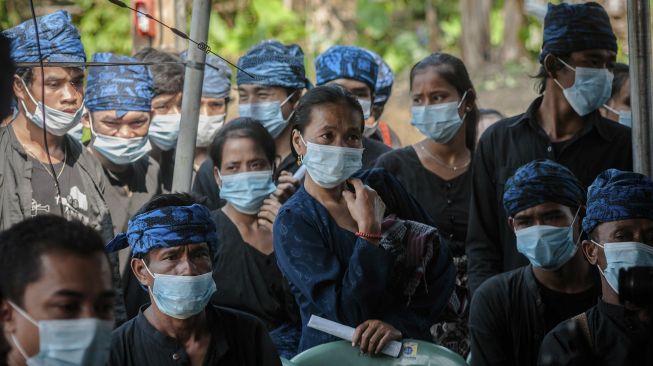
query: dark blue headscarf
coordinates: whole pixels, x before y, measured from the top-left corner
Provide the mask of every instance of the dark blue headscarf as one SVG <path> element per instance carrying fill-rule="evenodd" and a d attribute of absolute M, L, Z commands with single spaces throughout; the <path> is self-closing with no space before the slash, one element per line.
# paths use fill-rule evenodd
<path fill-rule="evenodd" d="M 55 62 L 84 62 L 86 59 L 79 32 L 71 22 L 71 17 L 67 12 L 60 10 L 53 13 L 43 16 L 37 18 L 41 51 L 44 60 Z M 30 19 L 17 26 L 3 32 L 6 37 L 10 39 L 11 43 L 11 57 L 14 62 L 36 62 L 40 61 L 37 45 L 36 36 L 36 31 L 33 20 Z"/>
<path fill-rule="evenodd" d="M 549 53 L 557 56 L 568 55 L 573 52 L 591 49 L 605 49 L 617 52 L 617 45 L 616 38 L 612 29 L 608 15 L 601 5 L 594 2 L 590 2 L 582 4 L 571 4 L 563 3 L 559 5 L 548 4 L 548 10 L 544 22 L 543 44 L 539 60 L 541 64 Z"/>
<path fill-rule="evenodd" d="M 216 228 L 209 211 L 204 205 L 194 204 L 190 206 L 170 206 L 146 212 L 135 216 L 129 220 L 127 233 L 120 233 L 107 245 L 106 250 L 111 253 L 131 246 L 132 256 L 146 254 L 153 249 L 172 247 L 189 244 L 197 244 L 206 242 L 214 254 L 217 243 L 217 235 Z"/>
<path fill-rule="evenodd" d="M 394 81 L 394 75 L 388 64 L 376 53 L 370 50 L 365 50 L 373 56 L 378 67 L 378 73 L 374 91 L 374 105 L 381 107 L 385 105 L 391 94 Z"/>
<path fill-rule="evenodd" d="M 221 59 L 213 55 L 210 54 L 206 55 L 203 82 L 202 95 L 204 97 L 220 99 L 229 97 L 231 89 L 231 81 L 232 73 L 230 67 Z M 185 51 L 180 54 L 181 59 L 185 61 L 187 60 L 187 51 Z"/>
<path fill-rule="evenodd" d="M 585 193 L 580 182 L 568 168 L 550 160 L 535 160 L 520 167 L 506 183 L 503 197 L 504 207 L 508 215 L 512 217 L 516 214 L 529 208 L 548 202 L 558 203 L 572 208 L 576 208 L 584 203 Z"/>
<path fill-rule="evenodd" d="M 239 59 L 238 66 L 253 76 L 253 78 L 239 70 L 237 72 L 237 85 L 252 84 L 290 88 L 297 89 L 310 88 L 310 83 L 305 76 L 304 55 L 302 48 L 295 44 L 284 45 L 277 41 L 273 40 L 268 40 L 260 43 L 251 48 L 246 54 Z"/>
<path fill-rule="evenodd" d="M 142 65 L 120 65 L 118 66 L 95 66 L 89 68 L 88 78 L 85 96 L 85 106 L 91 111 L 98 111 L 115 110 L 123 112 L 130 111 L 142 111 L 149 112 L 151 108 L 151 101 L 153 97 L 153 80 L 147 67 Z M 95 53 L 92 58 L 92 62 L 117 62 L 124 63 L 137 62 L 137 60 L 131 57 L 109 53 Z"/>
<path fill-rule="evenodd" d="M 315 61 L 316 75 L 316 85 L 323 85 L 332 80 L 343 78 L 357 80 L 365 83 L 370 87 L 371 91 L 375 91 L 379 68 L 375 59 L 367 50 L 358 47 L 337 45 L 332 47 L 317 57 Z"/>
<path fill-rule="evenodd" d="M 642 218 L 653 220 L 653 182 L 647 177 L 638 173 L 622 171 L 615 169 L 609 169 L 600 174 L 588 188 L 587 201 L 587 212 L 583 222 L 583 230 L 589 234 L 601 223 L 632 219 Z"/>

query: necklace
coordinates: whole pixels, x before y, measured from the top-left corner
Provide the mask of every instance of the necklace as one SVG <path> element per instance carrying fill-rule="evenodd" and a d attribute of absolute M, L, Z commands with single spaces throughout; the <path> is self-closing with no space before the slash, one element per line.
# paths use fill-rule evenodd
<path fill-rule="evenodd" d="M 27 152 L 37 161 L 38 161 L 48 174 L 49 175 L 54 179 L 55 179 L 50 170 L 44 163 L 40 161 L 32 151 L 28 149 L 26 149 Z M 56 177 L 57 181 L 65 169 L 65 167 L 67 159 L 67 149 L 65 143 L 64 146 L 64 158 L 62 162 L 62 166 L 59 172 Z"/>
<path fill-rule="evenodd" d="M 447 164 L 439 158 L 427 150 L 421 142 L 419 145 L 422 151 L 435 161 L 437 163 L 441 166 L 449 169 L 455 172 L 461 169 L 468 167 L 471 162 L 471 155 L 464 164 L 460 165 L 453 165 Z"/>

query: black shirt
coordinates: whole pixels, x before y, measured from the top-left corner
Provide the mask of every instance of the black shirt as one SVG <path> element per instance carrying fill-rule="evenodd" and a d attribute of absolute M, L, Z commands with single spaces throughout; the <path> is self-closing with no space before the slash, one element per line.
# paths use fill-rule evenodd
<path fill-rule="evenodd" d="M 469 329 L 471 340 L 472 365 L 522 366 L 535 365 L 542 340 L 549 329 L 546 323 L 548 308 L 543 299 L 542 294 L 532 271 L 532 267 L 528 265 L 490 278 L 480 286 L 472 299 L 469 322 Z M 563 308 L 555 308 L 554 311 L 559 312 L 558 317 L 563 320 L 577 314 L 577 307 L 588 309 L 595 304 L 601 287 L 597 282 L 593 290 L 594 297 L 581 297 L 587 302 L 565 312 Z"/>
<path fill-rule="evenodd" d="M 376 167 L 384 168 L 402 183 L 405 188 L 422 206 L 436 224 L 436 226 L 443 236 L 450 242 L 458 242 L 460 245 L 454 247 L 454 256 L 464 255 L 464 242 L 467 230 L 467 214 L 469 207 L 470 181 L 471 174 L 467 172 L 447 181 L 425 168 L 420 161 L 416 152 L 412 146 L 402 148 L 394 150 L 383 155 L 377 160 Z"/>
<path fill-rule="evenodd" d="M 276 258 L 274 253 L 267 255 L 259 251 L 244 241 L 236 226 L 221 209 L 212 212 L 212 218 L 216 224 L 219 244 L 213 259 L 213 275 L 218 289 L 213 300 L 215 304 L 243 311 L 256 316 L 264 322 L 268 330 L 272 330 L 284 324 L 295 324 L 299 328 L 299 310 L 288 285 L 277 266 Z"/>
<path fill-rule="evenodd" d="M 572 294 L 563 293 L 547 288 L 538 282 L 538 286 L 545 309 L 544 316 L 545 326 L 547 330 L 552 329 L 561 322 L 568 319 L 572 315 L 578 314 L 588 309 L 588 304 L 594 305 L 600 293 L 598 287 L 593 287 L 584 292 Z"/>
<path fill-rule="evenodd" d="M 159 163 L 160 167 L 160 179 L 163 192 L 172 192 L 172 185 L 174 176 L 175 160 L 176 149 L 174 148 L 167 151 L 161 151 Z"/>
<path fill-rule="evenodd" d="M 252 366 L 281 365 L 280 359 L 273 345 L 263 324 L 255 317 L 234 310 L 208 305 L 205 309 L 208 327 L 211 333 L 210 343 L 203 364 L 207 366 L 219 365 L 224 366 Z M 190 359 L 183 346 L 174 339 L 162 333 L 152 326 L 141 310 L 137 317 L 124 324 L 113 332 L 109 366 L 143 366 L 190 365 Z"/>
<path fill-rule="evenodd" d="M 581 182 L 587 188 L 599 174 L 609 168 L 616 168 L 622 170 L 632 170 L 632 154 L 631 129 L 601 117 L 598 111 L 593 112 L 585 117 L 586 127 L 565 144 L 557 144 L 556 149 L 537 121 L 537 112 L 542 101 L 542 97 L 535 100 L 524 114 L 503 120 L 490 127 L 481 137 L 472 163 L 471 196 L 466 247 L 468 257 L 470 290 L 474 291 L 484 280 L 495 274 L 503 272 L 528 264 L 527 259 L 516 250 L 514 233 L 507 224 L 507 216 L 503 207 L 503 193 L 506 180 L 513 175 L 516 169 L 535 159 L 548 159 L 553 160 L 569 168 Z"/>
<path fill-rule="evenodd" d="M 651 347 L 653 342 L 650 331 L 637 317 L 636 313 L 627 310 L 622 306 L 609 304 L 600 299 L 597 304 L 585 312 L 589 331 L 590 343 L 587 342 L 587 335 L 581 329 L 576 320 L 571 319 L 558 325 L 549 333 L 545 337 L 542 343 L 538 364 L 543 366 L 582 365 L 601 366 L 642 365 L 651 365 Z M 642 361 L 641 357 L 648 357 L 648 361 Z"/>
<path fill-rule="evenodd" d="M 363 136 L 362 145 L 364 149 L 363 156 L 362 155 L 363 170 L 372 168 L 375 164 L 376 160 L 382 155 L 387 152 L 393 150 L 382 142 L 369 138 Z"/>

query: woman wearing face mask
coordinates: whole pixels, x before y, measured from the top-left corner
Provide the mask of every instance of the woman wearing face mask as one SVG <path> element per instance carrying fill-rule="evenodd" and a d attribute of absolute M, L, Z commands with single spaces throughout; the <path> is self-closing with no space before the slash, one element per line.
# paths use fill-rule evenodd
<path fill-rule="evenodd" d="M 426 138 L 416 144 L 392 151 L 380 157 L 375 166 L 384 168 L 399 180 L 410 194 L 418 200 L 435 223 L 442 236 L 447 239 L 452 250 L 457 270 L 457 285 L 460 304 L 469 304 L 466 292 L 466 272 L 467 266 L 464 244 L 467 228 L 467 216 L 470 192 L 470 165 L 479 115 L 474 88 L 464 65 L 460 59 L 445 53 L 434 53 L 413 66 L 410 75 L 411 96 L 413 101 L 411 122 Z M 435 339 L 442 344 L 456 344 L 455 351 L 465 355 L 469 349 L 466 334 L 467 305 L 449 309 L 448 320 L 461 325 L 456 327 L 437 325 L 433 328 Z M 450 333 L 443 329 L 456 329 Z"/>
<path fill-rule="evenodd" d="M 277 266 L 272 243 L 272 224 L 281 205 L 271 194 L 277 189 L 272 179 L 275 156 L 275 143 L 272 137 L 261 124 L 250 118 L 237 118 L 226 125 L 217 135 L 211 147 L 211 158 L 215 165 L 214 170 L 216 181 L 220 188 L 220 197 L 228 203 L 222 208 L 212 212 L 212 217 L 216 224 L 220 245 L 214 257 L 214 277 L 220 291 L 213 301 L 217 304 L 237 309 L 255 315 L 265 323 L 280 355 L 290 360 L 296 353 L 299 337 L 299 315 L 295 300 Z"/>
<path fill-rule="evenodd" d="M 315 87 L 300 100 L 293 123 L 292 148 L 299 162 L 306 167 L 305 183 L 281 209 L 274 223 L 274 247 L 280 270 L 288 280 L 300 308 L 303 325 L 299 351 L 330 341 L 335 338 L 306 326 L 310 316 L 314 314 L 357 328 L 351 343 L 365 352 L 379 353 L 389 341 L 404 337 L 430 339 L 429 328 L 450 296 L 453 289 L 454 271 L 447 246 L 438 244 L 436 229 L 420 223 L 430 223 L 430 219 L 416 202 L 393 177 L 380 169 L 358 172 L 362 165 L 363 111 L 354 97 L 340 86 Z M 420 275 L 413 271 L 421 267 Z M 416 265 L 409 268 L 408 261 Z M 420 232 L 412 231 L 419 226 Z"/>

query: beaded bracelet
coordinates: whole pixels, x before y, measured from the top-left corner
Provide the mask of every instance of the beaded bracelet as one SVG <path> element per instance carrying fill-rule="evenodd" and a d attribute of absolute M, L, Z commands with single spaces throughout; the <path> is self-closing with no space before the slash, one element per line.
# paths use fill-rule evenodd
<path fill-rule="evenodd" d="M 366 239 L 378 240 L 382 239 L 382 235 L 380 234 L 376 234 L 361 232 L 357 232 L 354 234 L 358 237 Z"/>

